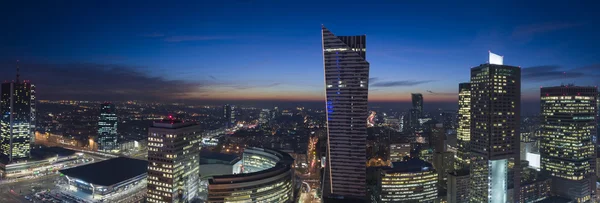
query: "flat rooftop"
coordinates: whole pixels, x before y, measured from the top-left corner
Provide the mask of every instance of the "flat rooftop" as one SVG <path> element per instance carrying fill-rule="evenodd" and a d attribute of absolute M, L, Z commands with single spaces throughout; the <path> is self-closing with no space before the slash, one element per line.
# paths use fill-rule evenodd
<path fill-rule="evenodd" d="M 432 170 L 433 168 L 431 163 L 425 161 L 418 158 L 412 158 L 407 161 L 397 162 L 393 162 L 392 164 L 392 168 L 387 170 L 387 171 L 394 172 L 416 172 L 428 170 Z"/>
<path fill-rule="evenodd" d="M 111 159 L 68 169 L 60 170 L 59 172 L 71 178 L 75 178 L 95 185 L 110 186 L 130 179 L 142 174 L 147 173 L 148 169 L 148 162 L 144 160 L 133 159 L 125 157 L 120 157 Z"/>
<path fill-rule="evenodd" d="M 215 164 L 219 163 L 224 164 L 236 164 L 234 163 L 240 160 L 240 156 L 233 154 L 227 154 L 215 152 L 213 152 L 206 150 L 201 150 L 200 153 L 200 164 Z"/>

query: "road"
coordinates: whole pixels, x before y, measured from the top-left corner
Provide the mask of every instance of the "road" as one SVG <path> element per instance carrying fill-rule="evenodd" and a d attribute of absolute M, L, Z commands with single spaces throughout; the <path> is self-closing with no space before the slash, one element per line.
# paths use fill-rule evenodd
<path fill-rule="evenodd" d="M 18 182 L 7 183 L 0 185 L 0 202 L 26 202 L 28 201 L 24 198 L 25 194 L 30 196 L 36 192 L 43 190 L 51 190 L 56 188 L 55 181 L 59 176 L 58 174 L 54 174 L 32 179 L 22 180 Z"/>

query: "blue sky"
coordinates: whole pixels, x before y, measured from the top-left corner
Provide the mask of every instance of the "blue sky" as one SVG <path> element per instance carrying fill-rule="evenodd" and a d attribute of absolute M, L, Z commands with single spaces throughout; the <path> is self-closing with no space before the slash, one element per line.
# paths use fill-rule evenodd
<path fill-rule="evenodd" d="M 408 101 L 411 92 L 423 92 L 426 101 L 455 101 L 458 83 L 468 81 L 469 68 L 486 62 L 488 49 L 504 56 L 505 64 L 523 67 L 523 99 L 536 100 L 540 86 L 558 85 L 562 82 L 575 82 L 579 85 L 598 85 L 600 76 L 600 52 L 598 3 L 593 1 L 573 3 L 542 1 L 529 3 L 505 1 L 490 2 L 470 1 L 431 3 L 384 1 L 355 1 L 245 1 L 191 1 L 178 3 L 143 1 L 72 1 L 2 6 L 2 22 L 6 30 L 0 34 L 0 62 L 3 80 L 11 80 L 15 61 L 20 59 L 24 78 L 29 76 L 37 84 L 42 98 L 84 99 L 89 98 L 133 99 L 234 100 L 322 100 L 324 96 L 320 28 L 322 23 L 337 35 L 367 35 L 367 59 L 371 65 L 370 101 Z"/>

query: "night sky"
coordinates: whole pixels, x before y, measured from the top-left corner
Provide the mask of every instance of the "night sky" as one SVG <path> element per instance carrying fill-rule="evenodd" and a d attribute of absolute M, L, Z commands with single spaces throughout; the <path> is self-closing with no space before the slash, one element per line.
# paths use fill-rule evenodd
<path fill-rule="evenodd" d="M 320 31 L 322 23 L 336 35 L 367 35 L 367 60 L 371 63 L 369 101 L 409 101 L 411 91 L 424 93 L 425 102 L 453 102 L 457 100 L 458 83 L 468 81 L 470 67 L 486 63 L 488 50 L 504 56 L 505 64 L 523 67 L 523 100 L 538 101 L 539 87 L 574 82 L 578 85 L 598 85 L 600 81 L 600 18 L 598 1 L 586 3 L 569 3 L 541 1 L 532 3 L 501 1 L 494 2 L 480 1 L 458 3 L 418 3 L 411 1 L 364 4 L 368 1 L 268 1 L 193 1 L 180 3 L 139 1 L 66 1 L 13 5 L 9 2 L 0 8 L 2 28 L 0 35 L 0 80 L 14 79 L 15 60 L 20 60 L 23 78 L 29 79 L 37 85 L 40 99 L 192 101 L 274 100 L 297 101 L 324 101 L 324 86 Z"/>

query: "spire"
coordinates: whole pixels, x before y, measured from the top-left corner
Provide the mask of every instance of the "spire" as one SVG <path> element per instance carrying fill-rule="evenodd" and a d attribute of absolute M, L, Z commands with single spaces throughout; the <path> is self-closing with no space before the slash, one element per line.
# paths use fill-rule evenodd
<path fill-rule="evenodd" d="M 19 72 L 19 60 L 17 60 L 16 69 L 16 83 L 17 83 L 21 82 L 19 80 L 20 75 Z"/>

